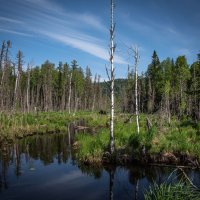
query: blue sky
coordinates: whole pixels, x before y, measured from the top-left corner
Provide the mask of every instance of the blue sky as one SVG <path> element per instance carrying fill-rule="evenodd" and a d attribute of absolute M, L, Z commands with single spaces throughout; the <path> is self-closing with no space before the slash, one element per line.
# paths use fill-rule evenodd
<path fill-rule="evenodd" d="M 109 36 L 110 0 L 0 0 L 0 41 L 7 40 L 11 40 L 12 43 L 11 58 L 15 60 L 18 49 L 22 50 L 24 55 L 24 68 L 29 61 L 35 65 L 39 65 L 48 59 L 58 65 L 59 61 L 70 63 L 75 58 L 84 69 L 87 65 L 91 68 L 93 76 L 97 72 L 102 78 L 107 80 L 105 66 L 109 66 Z M 116 77 L 126 77 L 128 63 L 132 66 L 133 60 L 131 56 L 128 52 L 129 47 L 136 45 L 139 47 L 140 60 L 139 61 L 139 72 L 145 71 L 148 65 L 151 61 L 151 57 L 154 49 L 156 50 L 160 60 L 170 57 L 175 59 L 179 55 L 186 55 L 189 63 L 194 62 L 200 49 L 200 41 L 198 36 L 200 35 L 200 0 L 115 0 L 116 4 L 115 14 L 116 28 L 115 37 L 117 46 L 115 59 L 116 73 Z"/>

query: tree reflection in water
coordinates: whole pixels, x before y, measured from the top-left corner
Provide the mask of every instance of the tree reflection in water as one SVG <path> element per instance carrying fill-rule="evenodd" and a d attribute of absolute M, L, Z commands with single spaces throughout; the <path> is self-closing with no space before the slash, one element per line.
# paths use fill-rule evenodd
<path fill-rule="evenodd" d="M 3 141 L 1 142 L 0 143 L 1 146 L 0 151 L 0 161 L 1 167 L 0 171 L 1 169 L 0 176 L 0 190 L 3 190 L 8 188 L 8 185 L 6 176 L 9 165 L 9 160 L 10 150 L 8 142 L 4 141 Z"/>
<path fill-rule="evenodd" d="M 99 192 L 106 192 L 106 196 L 111 200 L 116 199 L 143 199 L 143 192 L 148 189 L 149 185 L 156 181 L 159 184 L 167 180 L 169 176 L 174 169 L 165 167 L 146 166 L 140 166 L 132 164 L 131 166 L 122 167 L 109 165 L 103 167 L 99 166 L 94 167 L 86 165 L 82 165 L 75 161 L 73 153 L 71 150 L 74 134 L 78 133 L 73 126 L 68 126 L 68 133 L 64 133 L 45 135 L 37 135 L 14 141 L 12 144 L 7 141 L 0 141 L 0 192 L 5 190 L 12 186 L 12 182 L 7 178 L 11 173 L 10 171 L 14 169 L 15 178 L 16 177 L 22 176 L 22 169 L 25 170 L 34 171 L 38 167 L 39 168 L 38 161 L 45 166 L 51 165 L 56 168 L 58 175 L 60 172 L 57 166 L 62 166 L 67 169 L 70 166 L 73 170 L 73 174 L 79 174 L 86 175 L 86 177 L 93 177 L 94 184 L 93 187 L 95 188 L 96 180 L 103 184 L 102 188 L 106 189 Z M 199 172 L 188 170 L 185 171 L 189 177 L 194 177 L 196 181 L 196 185 L 200 185 Z M 177 170 L 169 181 L 178 181 L 180 178 L 180 171 Z M 41 174 L 38 169 L 34 174 Z M 68 173 L 63 175 L 67 177 Z M 9 169 L 9 165 L 13 167 Z M 28 173 L 26 173 L 26 179 L 27 178 Z M 56 178 L 56 174 L 52 175 Z M 78 185 L 74 186 L 78 188 Z M 88 189 L 89 192 L 90 187 Z"/>

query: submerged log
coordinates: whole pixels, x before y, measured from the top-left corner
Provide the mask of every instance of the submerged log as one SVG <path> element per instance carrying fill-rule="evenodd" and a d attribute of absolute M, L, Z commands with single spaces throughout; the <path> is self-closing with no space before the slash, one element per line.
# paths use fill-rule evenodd
<path fill-rule="evenodd" d="M 77 130 L 84 130 L 89 129 L 89 127 L 81 126 L 75 126 L 73 127 Z"/>

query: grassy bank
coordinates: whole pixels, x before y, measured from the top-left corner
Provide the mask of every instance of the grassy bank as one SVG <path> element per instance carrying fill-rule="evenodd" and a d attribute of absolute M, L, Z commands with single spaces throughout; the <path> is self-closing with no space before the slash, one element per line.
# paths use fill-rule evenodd
<path fill-rule="evenodd" d="M 101 115 L 97 113 L 81 112 L 71 115 L 65 112 L 40 112 L 36 113 L 11 113 L 0 113 L 0 139 L 2 138 L 13 139 L 35 134 L 41 134 L 59 132 L 67 132 L 69 124 L 77 120 L 84 119 L 86 122 L 86 126 L 91 129 L 85 129 L 84 133 L 79 132 L 76 134 L 74 143 L 75 155 L 78 161 L 81 162 L 93 164 L 98 164 L 111 161 L 116 162 L 119 164 L 124 164 L 130 161 L 136 160 L 154 163 L 181 164 L 199 167 L 200 155 L 200 123 L 194 123 L 189 119 L 184 119 L 180 122 L 174 117 L 169 125 L 166 120 L 163 120 L 157 115 L 148 116 L 153 125 L 149 131 L 146 125 L 146 115 L 140 115 L 140 134 L 136 134 L 136 127 L 135 118 L 133 117 L 131 121 L 127 123 L 123 123 L 130 117 L 126 114 L 120 114 L 116 115 L 115 120 L 114 132 L 115 134 L 115 145 L 116 149 L 115 154 L 111 156 L 109 153 L 109 115 Z"/>
<path fill-rule="evenodd" d="M 140 115 L 140 134 L 136 134 L 136 124 L 134 120 L 129 123 L 124 123 L 127 117 L 124 115 L 119 115 L 115 120 L 115 144 L 116 150 L 115 155 L 110 156 L 109 153 L 109 128 L 101 128 L 95 135 L 85 133 L 76 135 L 78 147 L 76 154 L 77 159 L 82 162 L 96 164 L 113 160 L 119 164 L 123 164 L 132 160 L 136 160 L 154 163 L 179 164 L 188 165 L 199 167 L 200 153 L 200 124 L 193 123 L 190 119 L 186 119 L 181 122 L 174 118 L 169 127 L 169 124 L 165 123 L 160 124 L 160 120 L 159 116 L 149 116 L 153 125 L 150 130 L 147 129 L 146 124 L 146 115 Z M 92 122 L 94 124 L 105 124 L 109 119 L 104 116 L 95 116 Z"/>
<path fill-rule="evenodd" d="M 76 120 L 81 119 L 85 119 L 90 118 L 90 114 L 85 113 L 81 112 L 74 115 L 75 114 L 69 114 L 66 112 L 49 112 L 27 113 L 5 113 L 1 112 L 0 115 L 0 138 L 14 139 L 15 137 L 20 138 L 31 135 L 36 134 L 41 134 L 59 132 L 66 132 L 68 124 Z"/>

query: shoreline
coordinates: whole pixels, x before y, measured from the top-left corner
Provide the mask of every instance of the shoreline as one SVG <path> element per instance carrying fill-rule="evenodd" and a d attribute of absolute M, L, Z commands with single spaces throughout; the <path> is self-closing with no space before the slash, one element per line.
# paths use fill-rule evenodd
<path fill-rule="evenodd" d="M 140 135 L 135 133 L 134 132 L 136 126 L 134 122 L 128 123 L 124 123 L 129 115 L 125 114 L 116 116 L 115 129 L 115 134 L 116 150 L 114 154 L 110 156 L 109 149 L 109 134 L 107 124 L 110 116 L 105 115 L 101 115 L 98 113 L 85 112 L 77 113 L 74 115 L 63 112 L 40 112 L 38 113 L 1 113 L 0 118 L 1 126 L 0 135 L 0 142 L 5 139 L 8 143 L 12 143 L 17 139 L 21 139 L 36 135 L 42 135 L 66 133 L 69 131 L 69 128 L 73 128 L 73 142 L 71 143 L 77 162 L 93 165 L 101 165 L 105 163 L 124 165 L 136 162 L 143 164 L 154 165 L 163 165 L 182 166 L 194 168 L 200 168 L 200 156 L 199 152 L 200 146 L 200 142 L 199 130 L 195 128 L 192 123 L 187 123 L 190 125 L 186 126 L 183 120 L 183 126 L 177 127 L 176 119 L 170 127 L 167 125 L 160 127 L 154 125 L 149 132 L 146 128 L 146 115 L 140 115 L 141 131 Z M 151 115 L 151 119 L 153 123 L 157 122 L 159 118 L 155 115 Z M 144 145 L 146 150 L 143 149 Z"/>

